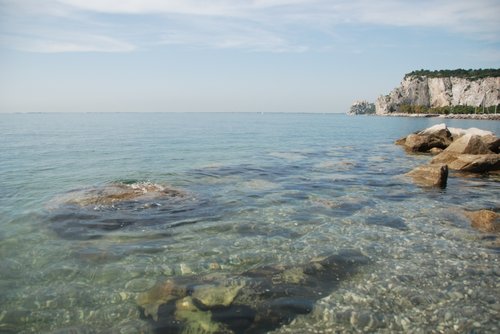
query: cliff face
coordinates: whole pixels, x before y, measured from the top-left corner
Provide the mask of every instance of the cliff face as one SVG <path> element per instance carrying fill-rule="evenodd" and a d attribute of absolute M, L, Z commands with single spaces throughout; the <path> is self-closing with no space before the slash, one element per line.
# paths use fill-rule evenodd
<path fill-rule="evenodd" d="M 490 77 L 479 79 L 471 79 L 455 77 L 444 77 L 408 76 L 401 82 L 400 86 L 394 89 L 389 95 L 381 96 L 378 98 L 375 104 L 377 114 L 385 114 L 393 112 L 399 112 L 400 105 L 420 105 L 426 107 L 441 107 L 463 105 L 480 107 L 479 106 L 489 107 L 500 104 L 500 77 Z"/>

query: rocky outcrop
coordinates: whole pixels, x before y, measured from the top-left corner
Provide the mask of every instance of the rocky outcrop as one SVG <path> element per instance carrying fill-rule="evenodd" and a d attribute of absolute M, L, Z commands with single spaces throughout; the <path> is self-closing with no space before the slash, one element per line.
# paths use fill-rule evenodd
<path fill-rule="evenodd" d="M 396 113 L 401 111 L 401 106 L 406 105 L 428 107 L 467 106 L 477 107 L 482 106 L 487 107 L 492 106 L 496 106 L 500 104 L 500 77 L 489 77 L 478 79 L 473 79 L 454 77 L 431 77 L 425 76 L 411 75 L 405 77 L 399 86 L 387 95 L 380 96 L 375 102 L 376 114 L 383 114 Z"/>
<path fill-rule="evenodd" d="M 421 186 L 428 187 L 436 187 L 445 188 L 447 183 L 448 173 L 448 166 L 445 164 L 434 164 L 430 165 L 426 165 L 417 167 L 410 172 L 406 174 L 406 175 L 411 177 L 415 183 Z"/>
<path fill-rule="evenodd" d="M 475 173 L 496 172 L 500 171 L 500 154 L 494 152 L 498 152 L 498 138 L 491 132 L 473 128 L 467 130 L 454 128 L 448 129 L 444 123 L 409 135 L 396 141 L 396 144 L 401 145 L 409 152 L 416 152 L 429 153 L 435 155 L 428 165 L 420 166 L 405 175 L 412 178 L 415 183 L 422 186 L 440 187 L 442 188 L 446 187 L 448 174 L 448 169 L 462 172 Z"/>
<path fill-rule="evenodd" d="M 448 164 L 450 169 L 460 171 L 478 173 L 500 170 L 500 155 L 493 152 L 489 149 L 489 143 L 496 142 L 495 138 L 490 138 L 488 133 L 486 142 L 481 136 L 468 133 L 452 142 L 444 151 L 436 156 L 431 160 L 431 164 Z"/>
<path fill-rule="evenodd" d="M 350 115 L 374 114 L 375 112 L 375 104 L 367 101 L 357 101 L 352 104 L 348 113 Z"/>
<path fill-rule="evenodd" d="M 442 123 L 416 133 L 408 135 L 407 137 L 401 139 L 396 142 L 397 144 L 402 145 L 408 150 L 412 152 L 429 152 L 430 150 L 435 148 L 440 149 L 444 149 L 448 147 L 452 142 L 453 138 L 451 133 L 448 129 L 444 123 Z"/>

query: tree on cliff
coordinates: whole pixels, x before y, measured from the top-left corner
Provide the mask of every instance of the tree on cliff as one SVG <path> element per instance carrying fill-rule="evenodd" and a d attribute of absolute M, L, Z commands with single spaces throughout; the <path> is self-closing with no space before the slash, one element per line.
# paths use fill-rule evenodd
<path fill-rule="evenodd" d="M 463 78 L 470 79 L 479 79 L 489 77 L 500 77 L 500 69 L 472 69 L 464 70 L 466 69 L 444 70 L 436 70 L 434 71 L 421 69 L 419 70 L 413 71 L 405 75 L 405 78 L 412 76 L 423 76 L 432 78 L 453 77 Z"/>

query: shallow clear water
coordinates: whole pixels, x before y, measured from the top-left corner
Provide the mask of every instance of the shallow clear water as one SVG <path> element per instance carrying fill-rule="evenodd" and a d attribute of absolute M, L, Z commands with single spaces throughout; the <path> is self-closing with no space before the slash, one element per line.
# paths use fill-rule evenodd
<path fill-rule="evenodd" d="M 378 332 L 465 332 L 494 333 L 500 330 L 500 255 L 491 236 L 471 229 L 461 210 L 499 209 L 500 182 L 494 177 L 460 177 L 452 173 L 446 190 L 421 189 L 401 175 L 430 159 L 424 155 L 408 155 L 392 142 L 409 133 L 444 121 L 439 119 L 388 118 L 317 114 L 153 114 L 5 114 L 0 117 L 0 333 L 125 333 L 150 332 L 149 323 L 141 318 L 135 297 L 166 277 L 201 275 L 216 270 L 231 274 L 268 265 L 299 265 L 316 256 L 353 248 L 369 257 L 370 263 L 315 303 L 314 310 L 275 330 L 279 333 Z M 62 231 L 56 214 L 75 213 L 63 205 L 68 196 L 118 183 L 135 185 L 147 182 L 178 189 L 187 195 L 176 200 L 107 210 L 95 207 L 95 217 L 128 221 L 124 228 L 91 230 L 94 236 L 89 239 L 81 229 Z M 499 121 L 446 120 L 448 127 L 476 127 L 500 133 Z"/>

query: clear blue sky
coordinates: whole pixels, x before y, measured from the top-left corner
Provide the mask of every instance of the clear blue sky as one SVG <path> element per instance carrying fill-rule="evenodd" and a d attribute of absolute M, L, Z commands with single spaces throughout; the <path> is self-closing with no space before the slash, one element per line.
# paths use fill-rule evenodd
<path fill-rule="evenodd" d="M 346 112 L 352 102 L 359 99 L 373 100 L 381 94 L 386 94 L 400 82 L 404 74 L 416 69 L 500 68 L 500 0 L 240 0 L 0 0 L 0 112 L 148 111 L 153 112 L 215 111 L 236 112 Z"/>

